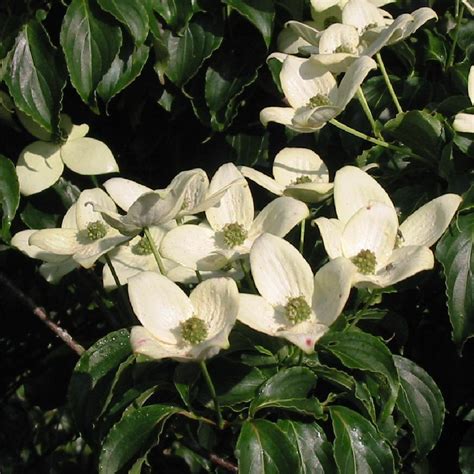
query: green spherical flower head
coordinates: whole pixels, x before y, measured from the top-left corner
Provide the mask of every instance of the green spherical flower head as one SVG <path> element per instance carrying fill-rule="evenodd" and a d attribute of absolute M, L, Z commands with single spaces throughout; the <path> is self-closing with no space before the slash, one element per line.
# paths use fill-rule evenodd
<path fill-rule="evenodd" d="M 235 222 L 235 223 L 226 224 L 223 229 L 223 236 L 225 244 L 230 248 L 243 244 L 248 234 L 247 230 L 240 224 Z"/>
<path fill-rule="evenodd" d="M 152 252 L 152 248 L 150 243 L 146 237 L 142 237 L 139 242 L 132 247 L 132 252 L 137 255 L 141 256 L 150 255 Z"/>
<path fill-rule="evenodd" d="M 289 298 L 286 307 L 285 305 L 286 315 L 287 319 L 292 323 L 297 324 L 306 320 L 310 317 L 311 313 L 311 309 L 303 296 Z"/>
<path fill-rule="evenodd" d="M 104 237 L 107 233 L 107 226 L 101 221 L 93 221 L 95 222 L 90 222 L 87 226 L 86 230 L 88 239 L 92 241 L 95 241 L 100 239 Z"/>
<path fill-rule="evenodd" d="M 318 94 L 312 97 L 309 101 L 307 105 L 314 108 L 316 107 L 328 105 L 331 103 L 327 95 L 319 93 Z"/>
<path fill-rule="evenodd" d="M 309 176 L 305 175 L 301 175 L 303 176 L 300 176 L 295 179 L 293 184 L 297 184 L 295 185 L 302 184 L 311 183 L 312 181 L 312 180 Z"/>
<path fill-rule="evenodd" d="M 202 342 L 206 339 L 208 335 L 208 331 L 206 323 L 201 319 L 195 316 L 194 316 L 180 323 L 181 335 L 183 339 L 193 345 L 198 344 Z"/>
<path fill-rule="evenodd" d="M 357 268 L 360 273 L 364 275 L 369 275 L 375 273 L 376 263 L 376 256 L 371 250 L 365 249 L 362 250 L 354 257 L 351 260 Z"/>

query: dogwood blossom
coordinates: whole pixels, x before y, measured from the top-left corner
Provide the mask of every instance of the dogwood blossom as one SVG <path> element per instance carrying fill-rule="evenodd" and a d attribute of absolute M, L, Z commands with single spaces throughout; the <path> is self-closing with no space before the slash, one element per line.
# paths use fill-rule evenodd
<path fill-rule="evenodd" d="M 343 257 L 352 262 L 356 269 L 353 278 L 353 285 L 363 287 L 384 287 L 392 285 L 421 271 L 432 268 L 434 264 L 434 257 L 429 247 L 435 243 L 446 229 L 455 213 L 461 201 L 460 195 L 446 194 L 427 203 L 412 214 L 400 226 L 395 208 L 390 198 L 380 185 L 364 171 L 352 166 L 346 166 L 337 172 L 335 177 L 334 200 L 338 219 L 317 218 L 314 222 L 319 227 L 325 248 L 331 260 Z"/>
<path fill-rule="evenodd" d="M 239 170 L 231 163 L 227 163 L 219 168 L 210 183 L 210 190 L 219 189 L 239 179 L 244 180 L 244 184 L 236 184 L 229 188 L 218 204 L 206 210 L 207 223 L 199 225 L 185 224 L 173 229 L 163 238 L 160 249 L 163 256 L 177 262 L 186 267 L 201 271 L 217 270 L 227 266 L 230 262 L 248 254 L 253 243 L 258 236 L 265 232 L 281 236 L 285 235 L 297 224 L 309 215 L 308 207 L 298 200 L 284 196 L 276 199 L 266 206 L 255 219 L 253 199 L 247 184 Z"/>
<path fill-rule="evenodd" d="M 456 131 L 464 133 L 474 133 L 474 113 L 461 113 L 456 114 L 455 119 L 454 117 L 453 127 Z M 468 77 L 468 95 L 472 105 L 474 106 L 474 66 L 470 66 L 470 71 Z"/>
<path fill-rule="evenodd" d="M 62 116 L 61 128 L 67 136 L 63 143 L 54 143 L 43 141 L 36 141 L 24 148 L 20 155 L 16 168 L 21 193 L 25 195 L 32 195 L 50 187 L 61 177 L 65 165 L 74 172 L 84 175 L 96 175 L 117 172 L 118 166 L 110 149 L 102 142 L 93 138 L 85 137 L 89 129 L 88 124 L 73 125 L 68 116 Z"/>
<path fill-rule="evenodd" d="M 349 296 L 354 268 L 350 262 L 343 258 L 336 259 L 323 266 L 314 276 L 309 265 L 300 253 L 291 244 L 280 238 L 269 234 L 264 234 L 255 241 L 250 253 L 250 262 L 253 278 L 260 295 L 240 294 L 240 309 L 237 317 L 240 321 L 256 330 L 272 336 L 285 338 L 302 349 L 306 353 L 312 352 L 317 341 L 329 328 L 341 312 Z"/>
<path fill-rule="evenodd" d="M 243 166 L 239 169 L 245 177 L 250 179 L 275 194 L 280 195 L 287 195 L 305 202 L 318 202 L 324 199 L 331 193 L 333 186 L 329 181 L 329 175 L 328 170 L 325 164 L 317 154 L 311 150 L 303 148 L 285 148 L 276 155 L 273 165 L 273 175 L 275 179 L 270 178 L 264 174 L 249 167 Z"/>
<path fill-rule="evenodd" d="M 167 278 L 154 272 L 143 272 L 129 279 L 128 291 L 133 310 L 143 326 L 136 326 L 132 328 L 130 341 L 134 352 L 146 355 L 154 359 L 171 358 L 182 361 L 201 360 L 215 356 L 221 349 L 229 347 L 228 336 L 235 322 L 239 305 L 239 296 L 236 283 L 229 278 L 214 278 L 198 284 L 188 297 L 178 286 Z"/>

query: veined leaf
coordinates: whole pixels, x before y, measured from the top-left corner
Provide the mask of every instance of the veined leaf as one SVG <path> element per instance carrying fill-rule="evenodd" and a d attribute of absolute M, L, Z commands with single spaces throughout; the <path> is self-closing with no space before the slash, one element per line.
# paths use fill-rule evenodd
<path fill-rule="evenodd" d="M 202 9 L 196 0 L 150 0 L 154 9 L 175 32 L 187 26 L 193 15 Z"/>
<path fill-rule="evenodd" d="M 8 241 L 10 237 L 10 226 L 18 208 L 20 197 L 18 178 L 15 171 L 15 167 L 12 161 L 0 154 L 0 202 L 2 210 L 2 216 L 1 237 L 4 241 Z"/>

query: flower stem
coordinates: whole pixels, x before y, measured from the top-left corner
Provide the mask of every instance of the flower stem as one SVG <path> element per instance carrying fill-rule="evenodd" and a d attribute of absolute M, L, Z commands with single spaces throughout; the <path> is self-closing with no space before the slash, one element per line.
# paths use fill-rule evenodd
<path fill-rule="evenodd" d="M 224 421 L 220 410 L 220 406 L 217 398 L 216 391 L 207 368 L 207 366 L 204 360 L 199 362 L 201 370 L 209 390 L 211 396 L 213 400 L 215 408 L 217 420 L 217 424 L 219 429 L 223 429 L 224 425 Z"/>
<path fill-rule="evenodd" d="M 301 254 L 302 256 L 304 252 L 304 250 L 305 232 L 306 224 L 306 219 L 303 219 L 300 224 L 300 235 L 299 250 Z"/>
<path fill-rule="evenodd" d="M 197 270 L 195 272 L 198 282 L 199 283 L 201 283 L 203 280 L 201 273 Z"/>
<path fill-rule="evenodd" d="M 375 120 L 369 106 L 364 93 L 361 87 L 360 86 L 357 92 L 358 98 L 364 112 L 368 120 L 369 121 L 374 134 L 378 139 L 382 138 L 380 133 L 377 128 Z"/>
<path fill-rule="evenodd" d="M 146 236 L 151 248 L 156 262 L 162 275 L 166 275 L 166 271 L 162 260 L 158 250 L 151 234 L 148 228 L 146 226 L 144 229 L 145 236 Z"/>
<path fill-rule="evenodd" d="M 380 53 L 377 53 L 376 56 L 377 61 L 385 82 L 388 90 L 394 103 L 398 113 L 403 113 L 403 110 L 399 102 L 396 94 L 394 90 L 391 82 L 385 67 Z"/>
<path fill-rule="evenodd" d="M 456 24 L 453 41 L 449 52 L 448 59 L 446 65 L 447 68 L 453 66 L 454 62 L 455 51 L 458 39 L 459 33 L 460 28 L 463 17 L 464 11 L 464 5 L 459 5 L 459 0 L 457 0 L 456 5 L 458 6 L 457 13 Z"/>

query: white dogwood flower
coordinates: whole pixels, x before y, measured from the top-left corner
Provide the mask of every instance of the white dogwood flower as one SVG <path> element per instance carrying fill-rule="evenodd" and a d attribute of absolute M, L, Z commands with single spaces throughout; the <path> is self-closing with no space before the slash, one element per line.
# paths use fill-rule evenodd
<path fill-rule="evenodd" d="M 412 214 L 400 226 L 394 204 L 381 186 L 365 172 L 353 166 L 346 166 L 337 172 L 335 177 L 334 198 L 338 219 L 317 218 L 314 222 L 319 228 L 328 256 L 332 259 L 343 257 L 352 262 L 357 270 L 354 274 L 353 285 L 361 287 L 388 287 L 423 270 L 431 269 L 434 264 L 434 256 L 429 247 L 435 243 L 446 229 L 455 213 L 461 201 L 460 195 L 446 194 L 427 203 Z"/>
<path fill-rule="evenodd" d="M 253 199 L 247 183 L 238 169 L 231 163 L 227 163 L 219 168 L 210 183 L 210 190 L 219 189 L 239 179 L 243 180 L 244 184 L 236 184 L 229 188 L 217 205 L 206 210 L 207 223 L 197 225 L 187 224 L 179 226 L 171 231 L 163 238 L 160 250 L 163 256 L 177 262 L 186 267 L 201 271 L 209 271 L 221 269 L 233 261 L 248 254 L 253 243 L 258 236 L 265 232 L 281 236 L 286 235 L 292 228 L 309 215 L 309 210 L 305 204 L 293 198 L 284 196 L 276 199 L 269 204 L 255 217 Z"/>
<path fill-rule="evenodd" d="M 85 137 L 89 129 L 88 124 L 73 125 L 68 116 L 62 116 L 61 128 L 67 136 L 66 140 L 62 143 L 56 143 L 41 141 L 36 141 L 24 148 L 20 155 L 16 168 L 20 186 L 21 193 L 25 195 L 32 195 L 50 187 L 61 177 L 65 165 L 74 172 L 84 175 L 97 175 L 117 172 L 119 169 L 111 150 L 102 142 L 93 138 Z"/>
<path fill-rule="evenodd" d="M 154 272 L 143 272 L 129 279 L 128 289 L 131 305 L 142 326 L 133 326 L 131 334 L 131 344 L 135 353 L 140 353 L 155 359 L 170 358 L 182 361 L 201 360 L 215 356 L 221 349 L 229 347 L 228 336 L 235 323 L 239 305 L 239 296 L 236 283 L 229 278 L 214 278 L 198 284 L 188 297 L 178 286 L 167 278 Z"/>
<path fill-rule="evenodd" d="M 328 170 L 325 164 L 317 154 L 311 150 L 303 148 L 285 148 L 276 155 L 273 165 L 273 179 L 264 174 L 249 167 L 243 166 L 239 169 L 245 177 L 250 179 L 271 192 L 278 195 L 287 195 L 308 203 L 318 202 L 324 199 L 332 192 L 333 184 L 329 182 L 329 175 Z"/>
<path fill-rule="evenodd" d="M 240 294 L 240 309 L 237 317 L 240 321 L 254 329 L 272 336 L 285 338 L 307 353 L 313 352 L 316 341 L 325 333 L 340 314 L 349 296 L 354 268 L 350 262 L 343 258 L 336 259 L 323 266 L 314 276 L 309 265 L 296 248 L 281 238 L 268 234 L 264 234 L 255 241 L 250 253 L 250 262 L 253 278 L 260 295 Z"/>
<path fill-rule="evenodd" d="M 454 120 L 453 127 L 456 131 L 464 133 L 474 133 L 474 113 L 463 113 L 463 112 L 456 114 Z M 470 71 L 468 77 L 468 95 L 472 105 L 474 106 L 474 66 L 470 66 Z"/>

